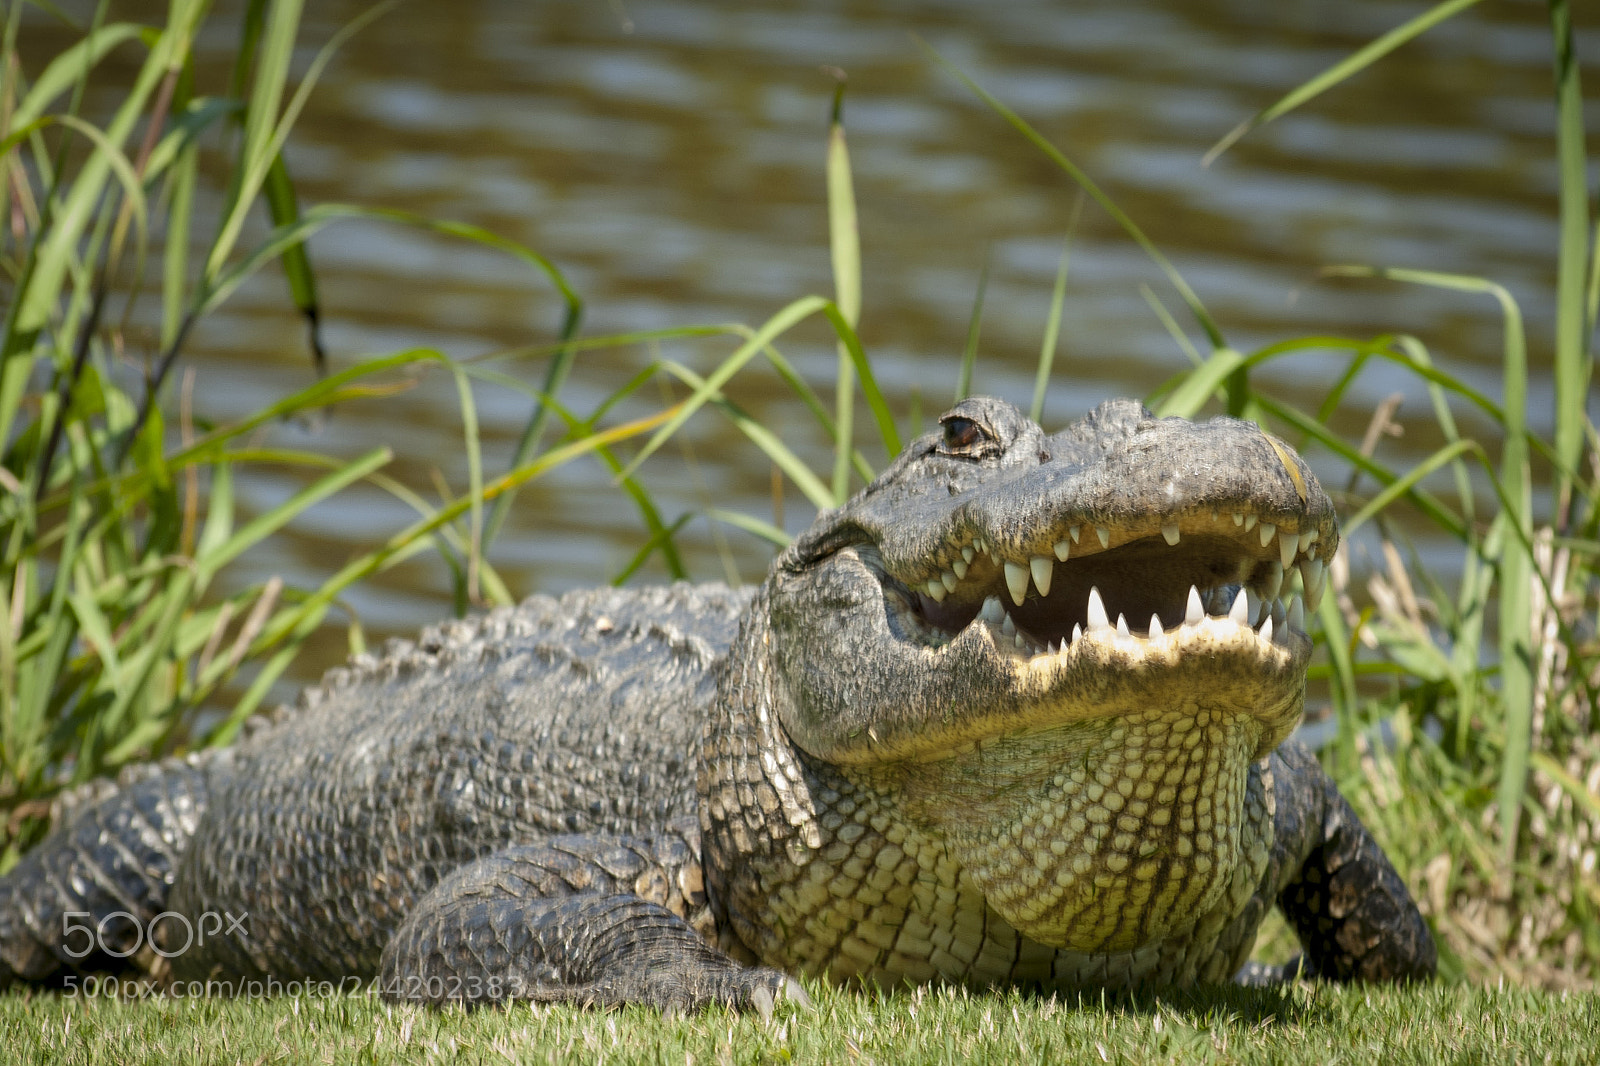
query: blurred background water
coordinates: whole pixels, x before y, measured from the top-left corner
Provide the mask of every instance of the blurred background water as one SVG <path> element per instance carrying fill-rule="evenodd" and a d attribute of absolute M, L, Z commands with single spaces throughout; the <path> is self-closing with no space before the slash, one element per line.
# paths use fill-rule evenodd
<path fill-rule="evenodd" d="M 318 86 L 287 147 L 302 201 L 388 206 L 480 225 L 549 256 L 586 299 L 586 335 L 701 323 L 760 322 L 805 293 L 831 294 L 823 166 L 833 79 L 822 67 L 841 68 L 865 263 L 861 335 L 897 412 L 918 401 L 928 423 L 949 403 L 982 264 L 990 269 L 974 389 L 1027 405 L 1059 255 L 1077 200 L 1067 178 L 927 56 L 913 33 L 1023 115 L 1105 187 L 1176 264 L 1241 351 L 1301 334 L 1415 333 L 1447 369 L 1493 397 L 1500 394 L 1501 319 L 1489 298 L 1317 276 L 1324 264 L 1355 262 L 1487 276 L 1513 291 L 1530 327 L 1533 425 L 1548 431 L 1557 184 L 1547 8 L 1531 0 L 1483 3 L 1201 168 L 1203 152 L 1235 123 L 1427 5 L 1395 0 L 1133 0 L 1094 4 L 1060 0 L 734 3 L 723 0 L 413 0 L 396 7 L 346 43 Z M 485 248 L 394 225 L 345 221 L 313 239 L 331 364 L 418 344 L 463 357 L 553 341 L 562 307 L 540 275 Z M 1092 204 L 1075 229 L 1060 348 L 1044 419 L 1052 429 L 1110 395 L 1143 395 L 1188 364 L 1140 290 L 1148 284 L 1199 344 L 1202 339 L 1152 262 Z M 525 489 L 491 556 L 516 596 L 610 580 L 647 539 L 637 511 L 598 462 L 582 460 Z M 217 422 L 239 416 L 313 380 L 303 334 L 280 275 L 267 270 L 196 331 L 187 348 L 196 412 Z M 458 400 L 446 374 L 395 398 L 343 406 L 319 426 L 279 425 L 266 440 L 352 455 L 383 442 L 398 453 L 390 471 L 430 495 L 437 475 L 464 487 Z M 775 516 L 771 463 L 725 421 L 707 411 L 643 470 L 668 519 L 709 506 L 740 509 L 798 531 L 813 511 L 792 489 Z M 386 493 L 363 488 L 323 505 L 230 578 L 312 584 L 415 517 Z M 354 590 L 345 601 L 373 637 L 411 631 L 451 611 L 449 578 L 433 556 L 421 556 Z M 1404 434 L 1379 446 L 1399 466 L 1438 445 L 1414 379 L 1374 364 L 1358 382 L 1338 426 L 1357 437 L 1372 406 L 1399 390 Z M 561 399 L 582 414 L 659 353 L 706 371 L 733 346 L 724 341 L 585 353 Z M 775 375 L 752 366 L 729 392 L 820 470 L 832 465 L 817 428 Z M 695 577 L 758 581 L 771 546 L 695 518 L 680 537 Z M 490 475 L 503 470 L 529 412 L 526 396 L 485 386 L 478 394 Z M 1282 395 L 1313 410 L 1346 362 L 1326 351 L 1271 365 L 1258 373 Z M 831 331 L 816 321 L 780 340 L 782 350 L 829 399 L 836 366 Z M 298 70 L 366 1 L 320 0 L 306 12 Z M 246 511 L 273 506 L 304 483 L 297 471 L 266 468 L 239 485 Z M 332 627 L 296 665 L 293 681 L 311 679 L 347 650 Z M 202 83 L 224 83 L 237 21 L 219 18 Z M 34 19 L 23 45 L 41 64 L 72 37 Z M 154 321 L 135 318 L 127 357 L 137 362 L 154 346 Z M 525 359 L 499 367 L 536 386 L 544 363 Z M 645 413 L 666 397 L 651 385 L 623 413 Z M 1337 462 L 1314 456 L 1331 489 L 1347 476 Z M 1449 570 L 1449 547 L 1422 541 L 1421 553 Z M 1464 433 L 1489 432 L 1470 410 L 1457 410 Z M 1594 28 L 1580 25 L 1580 52 L 1595 56 Z M 859 437 L 874 463 L 885 459 L 865 428 Z M 640 579 L 665 578 L 655 559 Z M 158 21 L 160 4 L 132 8 Z"/>

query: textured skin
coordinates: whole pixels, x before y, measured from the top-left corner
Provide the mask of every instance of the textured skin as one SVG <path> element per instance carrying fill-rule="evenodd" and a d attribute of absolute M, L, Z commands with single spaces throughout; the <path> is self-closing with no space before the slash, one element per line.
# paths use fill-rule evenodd
<path fill-rule="evenodd" d="M 115 964 L 154 920 L 158 975 L 182 981 L 376 979 L 386 996 L 430 1002 L 520 999 L 692 1009 L 718 1004 L 769 1011 L 776 997 L 801 995 L 786 973 L 892 985 L 933 981 L 1060 988 L 1282 978 L 1284 973 L 1243 965 L 1265 910 L 1279 904 L 1302 938 L 1306 972 L 1344 981 L 1422 978 L 1434 972 L 1434 942 L 1396 874 L 1308 751 L 1285 739 L 1300 717 L 1308 641 L 1278 609 L 1273 622 L 1219 617 L 1242 588 L 1269 590 L 1292 557 L 1311 587 L 1338 540 L 1330 506 L 1299 458 L 1244 423 L 1156 421 L 1130 402 L 1112 403 L 1053 437 L 998 401 L 968 401 L 845 508 L 827 513 L 779 559 L 759 590 L 699 586 L 579 592 L 444 625 L 337 671 L 234 748 L 144 771 L 90 802 L 0 881 L 0 984 Z M 1148 638 L 1108 629 L 1082 600 L 1090 584 L 1156 621 Z M 1000 626 L 983 616 L 1031 556 L 1038 585 Z M 1185 619 L 1183 592 L 1192 581 L 1223 605 L 1211 618 Z M 84 955 L 85 926 L 101 928 L 100 952 Z M 211 935 L 180 943 L 183 922 Z"/>

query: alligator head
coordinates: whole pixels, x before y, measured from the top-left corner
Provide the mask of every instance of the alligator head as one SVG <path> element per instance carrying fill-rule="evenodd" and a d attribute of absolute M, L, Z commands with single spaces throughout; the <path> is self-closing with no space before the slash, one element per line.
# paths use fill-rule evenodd
<path fill-rule="evenodd" d="M 941 416 L 939 430 L 917 439 L 878 479 L 840 509 L 824 513 L 777 561 L 767 584 L 769 697 L 779 725 L 804 762 L 870 789 L 902 819 L 947 847 L 1003 919 L 1042 944 L 1083 952 L 1129 951 L 1182 928 L 1218 900 L 1241 866 L 1265 862 L 1260 824 L 1244 825 L 1247 770 L 1285 739 L 1300 719 L 1310 645 L 1297 588 L 1313 608 L 1339 537 L 1332 504 L 1291 448 L 1244 421 L 1157 419 L 1135 401 L 1112 401 L 1052 436 L 1002 400 L 970 399 Z"/>

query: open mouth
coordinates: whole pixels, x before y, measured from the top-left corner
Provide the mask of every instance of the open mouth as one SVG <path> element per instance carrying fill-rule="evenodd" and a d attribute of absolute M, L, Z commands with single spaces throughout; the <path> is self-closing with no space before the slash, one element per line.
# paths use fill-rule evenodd
<path fill-rule="evenodd" d="M 899 618 L 909 637 L 940 647 L 974 624 L 987 625 L 997 648 L 1028 657 L 1065 653 L 1085 635 L 1107 630 L 1135 641 L 1158 642 L 1171 630 L 1218 618 L 1253 633 L 1259 642 L 1284 644 L 1289 630 L 1304 631 L 1303 605 L 1315 609 L 1324 589 L 1325 570 L 1318 529 L 1292 530 L 1302 516 L 1215 511 L 1163 520 L 1158 530 L 1089 524 L 1064 525 L 1049 532 L 1043 551 L 1016 558 L 996 546 L 1000 538 L 979 533 L 957 538 L 924 564 L 927 572 L 902 577 L 909 607 Z"/>

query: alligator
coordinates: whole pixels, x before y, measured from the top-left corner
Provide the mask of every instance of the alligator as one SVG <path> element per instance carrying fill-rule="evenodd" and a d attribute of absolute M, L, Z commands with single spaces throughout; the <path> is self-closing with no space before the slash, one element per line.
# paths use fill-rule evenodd
<path fill-rule="evenodd" d="M 228 746 L 162 761 L 104 788 L 0 879 L 0 986 L 138 962 L 167 982 L 221 994 L 297 981 L 361 982 L 390 999 L 469 1004 L 516 1000 L 763 1010 L 805 995 L 795 977 L 890 987 L 929 983 L 1061 990 L 1290 980 L 1409 981 L 1434 975 L 1436 946 L 1403 881 L 1308 749 L 1295 742 L 1311 648 L 1303 612 L 1318 603 L 1339 533 L 1332 503 L 1291 447 L 1243 420 L 1157 418 L 1135 400 L 1110 401 L 1053 435 L 1001 400 L 961 401 L 850 501 L 820 514 L 753 589 L 691 584 L 539 596 L 358 656 Z M 1247 962 L 1261 920 L 1275 904 L 1296 932 L 1303 954 L 1288 968 Z"/>

